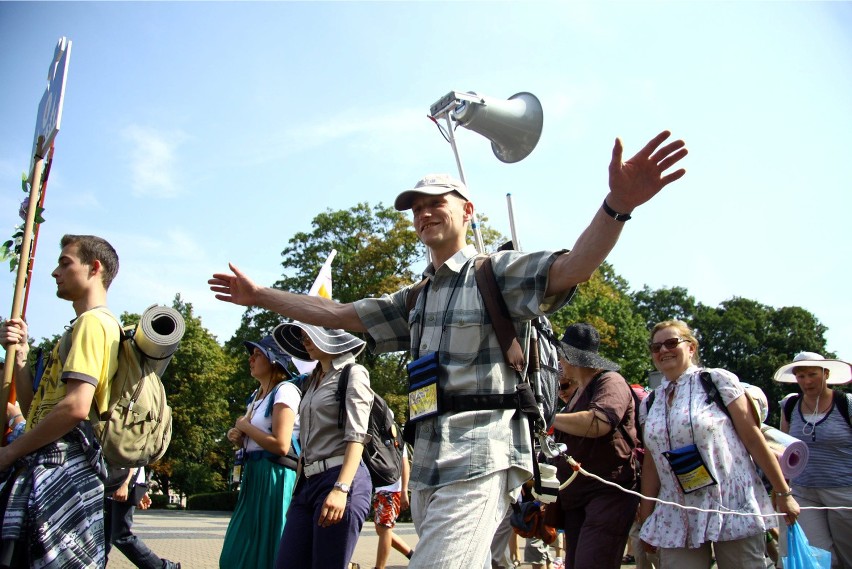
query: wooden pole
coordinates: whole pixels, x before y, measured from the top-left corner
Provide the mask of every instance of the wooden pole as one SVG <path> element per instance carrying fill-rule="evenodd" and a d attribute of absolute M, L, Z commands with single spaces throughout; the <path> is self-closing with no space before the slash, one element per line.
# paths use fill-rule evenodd
<path fill-rule="evenodd" d="M 18 265 L 17 278 L 15 287 L 12 307 L 11 318 L 20 318 L 22 314 L 22 309 L 25 292 L 34 229 L 34 223 L 40 195 L 42 178 L 45 163 L 44 150 L 41 140 L 35 156 L 28 207 L 21 247 L 21 253 Z M 13 384 L 13 376 L 17 346 L 10 346 L 7 351 L 2 388 L 0 392 L 0 401 L 9 402 Z M 6 405 L 1 405 L 0 410 L 0 426 L 5 427 L 8 419 Z M 5 446 L 6 437 L 4 435 L 0 441 L 0 446 Z"/>
<path fill-rule="evenodd" d="M 26 318 L 29 294 L 31 287 L 32 272 L 37 249 L 40 224 L 34 224 L 32 245 L 30 253 L 30 258 L 27 271 L 26 286 L 21 314 L 24 319 Z M 42 181 L 40 196 L 37 206 L 37 210 L 42 209 L 45 200 L 50 171 L 52 166 L 55 146 L 51 145 L 50 149 L 43 168 Z"/>

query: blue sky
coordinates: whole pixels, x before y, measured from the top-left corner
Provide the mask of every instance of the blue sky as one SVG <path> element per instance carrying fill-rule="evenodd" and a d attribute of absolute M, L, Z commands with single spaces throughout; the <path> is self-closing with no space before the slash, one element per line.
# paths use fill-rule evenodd
<path fill-rule="evenodd" d="M 73 43 L 62 128 L 57 139 L 27 318 L 36 338 L 56 334 L 73 315 L 70 305 L 56 298 L 51 273 L 63 233 L 94 233 L 109 239 L 118 249 L 122 268 L 109 294 L 114 311 L 142 312 L 150 303 L 169 303 L 177 292 L 194 305 L 204 324 L 224 343 L 237 328 L 242 309 L 214 300 L 205 281 L 232 260 L 261 283 L 270 284 L 281 275 L 280 254 L 288 239 L 325 208 L 345 209 L 360 201 L 388 204 L 426 172 L 456 171 L 452 151 L 426 117 L 430 105 L 452 89 L 503 98 L 523 90 L 536 94 L 544 107 L 544 130 L 537 149 L 524 161 L 507 166 L 493 157 L 487 139 L 461 128 L 455 133 L 476 208 L 508 235 L 505 193 L 511 192 L 523 249 L 570 248 L 604 198 L 612 142 L 620 135 L 629 156 L 660 130 L 668 129 L 688 143 L 687 176 L 635 212 L 610 260 L 632 287 L 684 286 L 702 303 L 714 305 L 737 294 L 773 306 L 803 306 L 828 326 L 829 349 L 848 359 L 852 324 L 849 251 L 850 199 L 848 141 L 852 126 L 852 3 L 381 2 L 241 3 L 0 3 L 0 228 L 4 241 L 18 222 L 21 173 L 28 164 L 37 107 L 56 40 L 66 35 Z M 15 274 L 1 270 L 2 313 L 9 314 Z"/>

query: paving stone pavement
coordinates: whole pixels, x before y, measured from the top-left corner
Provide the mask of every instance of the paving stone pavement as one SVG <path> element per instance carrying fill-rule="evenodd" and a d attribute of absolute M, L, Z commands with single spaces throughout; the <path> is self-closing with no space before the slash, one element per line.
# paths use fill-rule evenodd
<path fill-rule="evenodd" d="M 163 510 L 135 511 L 133 530 L 159 557 L 181 562 L 183 569 L 218 569 L 218 561 L 230 516 L 229 512 L 206 512 Z M 362 569 L 368 569 L 374 566 L 377 539 L 372 521 L 364 524 L 352 561 L 358 563 Z M 135 569 L 133 565 L 114 547 L 110 553 L 107 569 Z M 411 545 L 417 545 L 417 536 L 411 523 L 397 524 L 396 532 Z M 401 569 L 407 567 L 407 559 L 396 551 L 392 550 L 387 569 Z"/>
<path fill-rule="evenodd" d="M 159 556 L 181 562 L 183 569 L 218 569 L 218 561 L 230 516 L 229 512 L 208 512 L 161 510 L 135 511 L 133 531 Z M 374 565 L 377 539 L 372 521 L 367 521 L 364 525 L 352 561 L 359 564 L 361 569 L 371 569 Z M 111 551 L 107 569 L 131 569 L 135 567 L 114 547 Z M 416 546 L 417 538 L 412 523 L 401 523 L 394 529 L 409 545 Z M 387 569 L 401 569 L 408 566 L 407 559 L 392 549 Z M 530 564 L 524 563 L 519 567 L 530 568 Z"/>

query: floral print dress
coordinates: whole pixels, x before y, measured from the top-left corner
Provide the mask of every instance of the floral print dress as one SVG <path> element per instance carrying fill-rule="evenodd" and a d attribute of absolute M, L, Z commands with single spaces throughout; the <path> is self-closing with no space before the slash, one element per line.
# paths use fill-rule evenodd
<path fill-rule="evenodd" d="M 651 410 L 641 406 L 647 452 L 651 453 L 658 471 L 661 485 L 658 499 L 704 509 L 769 514 L 773 513 L 770 499 L 759 478 L 754 463 L 727 415 L 714 401 L 707 402 L 707 394 L 701 383 L 699 375 L 703 368 L 690 366 L 675 383 L 664 379 L 661 387 L 657 389 Z M 640 534 L 645 543 L 664 548 L 698 548 L 703 542 L 730 541 L 760 534 L 777 523 L 774 517 L 729 515 L 693 511 L 657 503 L 652 515 L 645 521 Z M 689 493 L 684 493 L 663 452 L 695 443 L 707 468 L 718 483 Z M 735 375 L 723 369 L 707 369 L 726 406 L 744 394 L 744 389 Z M 666 410 L 667 395 L 673 393 L 672 405 Z"/>

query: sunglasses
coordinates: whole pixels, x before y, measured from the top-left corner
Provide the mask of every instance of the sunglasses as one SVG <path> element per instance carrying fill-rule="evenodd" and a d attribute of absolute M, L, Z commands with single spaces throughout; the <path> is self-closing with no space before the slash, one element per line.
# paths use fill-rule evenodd
<path fill-rule="evenodd" d="M 312 344 L 313 343 L 308 335 L 303 334 L 302 336 L 301 334 L 300 340 L 302 344 L 310 343 Z"/>
<path fill-rule="evenodd" d="M 560 384 L 559 386 L 559 390 L 561 391 L 565 391 L 571 388 L 571 384 Z"/>
<path fill-rule="evenodd" d="M 650 351 L 653 353 L 659 353 L 663 346 L 668 350 L 672 350 L 676 348 L 679 344 L 684 342 L 688 342 L 689 340 L 678 338 L 671 338 L 661 342 L 653 342 L 649 344 Z"/>

